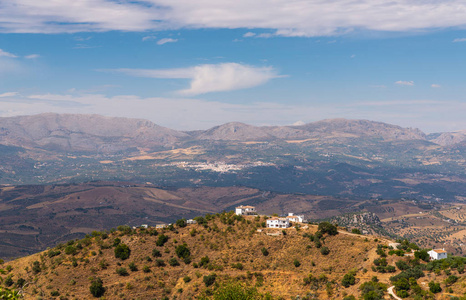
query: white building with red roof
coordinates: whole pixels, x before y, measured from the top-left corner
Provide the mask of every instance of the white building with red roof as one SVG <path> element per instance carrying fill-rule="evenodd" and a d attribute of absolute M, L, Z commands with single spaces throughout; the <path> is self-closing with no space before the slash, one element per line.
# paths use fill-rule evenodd
<path fill-rule="evenodd" d="M 266 220 L 268 221 L 266 221 L 267 228 L 286 228 L 290 227 L 290 223 L 289 219 L 285 217 L 285 218 L 274 217 Z"/>
<path fill-rule="evenodd" d="M 244 206 L 242 205 L 237 207 L 236 206 L 235 211 L 236 215 L 255 215 L 257 214 L 256 210 L 254 206 Z"/>
<path fill-rule="evenodd" d="M 428 251 L 428 255 L 429 254 L 431 260 L 437 260 L 447 258 L 447 251 L 446 253 L 445 249 L 434 249 L 430 251 Z"/>

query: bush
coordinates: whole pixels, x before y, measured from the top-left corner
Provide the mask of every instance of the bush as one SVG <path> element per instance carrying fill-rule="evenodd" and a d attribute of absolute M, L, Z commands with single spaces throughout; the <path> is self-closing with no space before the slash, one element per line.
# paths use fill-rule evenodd
<path fill-rule="evenodd" d="M 161 252 L 157 249 L 154 248 L 152 251 L 152 256 L 155 257 L 160 257 L 162 256 Z"/>
<path fill-rule="evenodd" d="M 264 256 L 268 256 L 269 254 L 268 250 L 264 247 L 261 249 L 261 251 L 263 255 Z"/>
<path fill-rule="evenodd" d="M 442 291 L 442 288 L 441 288 L 439 283 L 434 283 L 436 282 L 432 281 L 430 282 L 429 283 L 429 289 L 433 294 L 438 293 Z"/>
<path fill-rule="evenodd" d="M 427 250 L 423 249 L 424 250 L 416 251 L 414 254 L 415 258 L 421 259 L 426 262 L 429 262 L 430 258 L 429 254 L 428 254 Z"/>
<path fill-rule="evenodd" d="M 326 233 L 329 235 L 334 235 L 338 234 L 338 232 L 337 227 L 329 222 L 320 222 L 318 226 L 318 230 L 324 234 Z"/>
<path fill-rule="evenodd" d="M 33 274 L 37 274 L 42 271 L 41 270 L 41 269 L 39 261 L 34 261 L 33 263 L 32 270 Z"/>
<path fill-rule="evenodd" d="M 162 259 L 156 259 L 155 264 L 157 267 L 162 267 L 166 265 L 164 260 Z"/>
<path fill-rule="evenodd" d="M 242 264 L 238 262 L 239 263 L 235 263 L 231 265 L 233 269 L 234 268 L 235 268 L 239 270 L 243 270 L 243 268 L 244 268 Z"/>
<path fill-rule="evenodd" d="M 66 250 L 64 250 L 67 255 L 75 255 L 77 253 L 77 249 L 72 245 L 68 245 L 65 249 Z"/>
<path fill-rule="evenodd" d="M 320 251 L 322 255 L 328 255 L 330 252 L 329 248 L 327 247 L 322 247 Z"/>
<path fill-rule="evenodd" d="M 156 245 L 160 247 L 164 245 L 168 240 L 169 239 L 167 235 L 162 234 L 160 236 L 159 234 L 157 241 L 156 240 Z"/>
<path fill-rule="evenodd" d="M 149 273 L 151 270 L 149 266 L 145 265 L 143 268 L 143 272 L 145 273 Z"/>
<path fill-rule="evenodd" d="M 206 257 L 202 257 L 200 262 L 199 265 L 201 267 L 205 267 L 209 264 L 210 260 L 208 256 L 204 256 Z"/>
<path fill-rule="evenodd" d="M 188 247 L 187 248 L 187 244 L 183 244 L 176 247 L 175 252 L 178 257 L 184 259 L 189 257 L 190 255 L 190 251 Z"/>
<path fill-rule="evenodd" d="M 354 234 L 361 234 L 361 232 L 358 228 L 354 228 L 350 231 Z"/>
<path fill-rule="evenodd" d="M 175 224 L 179 227 L 182 228 L 187 226 L 187 224 L 186 219 L 181 219 L 177 220 Z"/>
<path fill-rule="evenodd" d="M 131 271 L 133 272 L 138 271 L 138 269 L 135 263 L 133 262 L 131 262 L 128 266 Z"/>
<path fill-rule="evenodd" d="M 126 244 L 119 244 L 119 245 L 115 247 L 114 252 L 116 258 L 120 258 L 121 260 L 125 260 L 129 258 L 131 252 L 129 248 Z"/>
<path fill-rule="evenodd" d="M 179 266 L 180 264 L 177 260 L 177 259 L 173 257 L 174 258 L 171 258 L 168 262 L 170 266 Z"/>
<path fill-rule="evenodd" d="M 401 260 L 395 263 L 398 269 L 402 271 L 405 270 L 409 269 L 410 267 L 405 261 Z"/>
<path fill-rule="evenodd" d="M 293 263 L 295 267 L 299 267 L 301 264 L 296 258 L 293 262 Z"/>
<path fill-rule="evenodd" d="M 348 287 L 355 284 L 355 278 L 354 274 L 350 273 L 346 274 L 345 274 L 342 280 L 342 285 L 347 288 Z"/>
<path fill-rule="evenodd" d="M 91 281 L 90 290 L 91 294 L 95 297 L 98 298 L 103 296 L 105 292 L 105 288 L 103 287 L 103 283 L 101 279 L 100 278 L 96 278 Z"/>
<path fill-rule="evenodd" d="M 50 295 L 54 297 L 58 296 L 61 294 L 57 291 L 51 291 Z"/>
<path fill-rule="evenodd" d="M 121 267 L 117 269 L 116 268 L 116 273 L 121 276 L 128 276 L 129 274 L 127 270 L 125 269 L 127 268 Z"/>
<path fill-rule="evenodd" d="M 215 283 L 215 282 L 217 275 L 214 273 L 211 274 L 203 277 L 203 281 L 206 287 L 208 287 Z"/>

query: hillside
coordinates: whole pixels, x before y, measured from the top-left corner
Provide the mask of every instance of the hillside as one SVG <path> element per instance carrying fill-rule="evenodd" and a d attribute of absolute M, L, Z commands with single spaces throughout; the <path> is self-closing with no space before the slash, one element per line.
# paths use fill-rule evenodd
<path fill-rule="evenodd" d="M 390 277 L 401 273 L 394 267 L 385 267 L 383 261 L 392 266 L 399 261 L 406 261 L 407 267 L 399 267 L 406 271 L 420 269 L 433 268 L 419 278 L 419 285 L 410 282 L 407 291 L 412 294 L 425 294 L 437 299 L 444 299 L 425 290 L 427 281 L 439 282 L 450 294 L 457 295 L 463 291 L 464 277 L 456 283 L 443 284 L 447 272 L 452 275 L 464 272 L 457 264 L 440 272 L 436 272 L 437 264 L 412 263 L 409 257 L 403 258 L 386 251 L 389 241 L 340 231 L 339 234 L 326 224 L 302 226 L 283 230 L 261 228 L 265 219 L 261 217 L 237 217 L 228 212 L 196 219 L 201 224 L 187 225 L 180 219 L 175 226 L 166 229 L 142 228 L 136 230 L 123 226 L 109 233 L 97 232 L 81 240 L 71 241 L 44 252 L 3 264 L 2 279 L 3 285 L 10 288 L 15 286 L 23 291 L 25 300 L 39 297 L 50 299 L 91 299 L 90 284 L 100 279 L 104 288 L 105 299 L 211 299 L 227 299 L 214 296 L 228 292 L 248 291 L 257 300 L 261 295 L 267 299 L 287 299 L 299 295 L 308 299 L 342 299 L 351 295 L 358 296 L 371 290 L 367 285 L 380 287 L 374 299 L 380 299 L 390 282 Z M 266 235 L 275 231 L 279 236 Z M 374 282 L 373 276 L 377 276 L 379 283 Z M 403 244 L 408 249 L 414 245 Z"/>
<path fill-rule="evenodd" d="M 229 123 L 206 130 L 182 132 L 161 127 L 145 120 L 105 117 L 94 115 L 71 115 L 43 114 L 31 116 L 0 118 L 0 184 L 8 185 L 78 183 L 93 181 L 122 181 L 143 184 L 148 182 L 158 186 L 195 187 L 200 186 L 243 186 L 283 193 L 298 193 L 358 199 L 379 198 L 415 198 L 421 200 L 458 201 L 466 197 L 466 153 L 465 142 L 457 139 L 445 146 L 434 143 L 439 134 L 427 136 L 419 130 L 373 121 L 336 119 L 319 121 L 299 126 L 255 126 L 239 123 Z"/>

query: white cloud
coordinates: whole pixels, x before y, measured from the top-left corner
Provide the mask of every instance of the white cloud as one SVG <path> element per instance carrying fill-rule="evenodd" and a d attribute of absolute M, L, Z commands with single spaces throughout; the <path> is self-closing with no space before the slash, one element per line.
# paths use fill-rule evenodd
<path fill-rule="evenodd" d="M 180 130 L 206 129 L 226 122 L 235 121 L 256 125 L 282 125 L 293 124 L 297 120 L 308 122 L 334 118 L 366 119 L 385 122 L 407 127 L 417 127 L 428 132 L 451 131 L 466 129 L 466 120 L 463 115 L 466 110 L 466 103 L 459 101 L 407 100 L 361 102 L 349 105 L 329 103 L 324 104 L 320 103 L 295 104 L 285 103 L 255 102 L 243 104 L 235 103 L 226 103 L 188 98 L 164 98 L 152 97 L 144 98 L 132 95 L 122 95 L 110 97 L 100 94 L 63 95 L 51 94 L 41 94 L 26 96 L 16 95 L 13 99 L 0 98 L 0 116 L 8 116 L 43 113 L 44 112 L 98 114 L 109 116 L 116 116 L 148 119 L 160 125 Z"/>
<path fill-rule="evenodd" d="M 40 57 L 40 55 L 36 54 L 33 54 L 25 56 L 26 59 L 35 59 Z"/>
<path fill-rule="evenodd" d="M 161 39 L 158 41 L 157 42 L 158 45 L 163 45 L 167 43 L 174 43 L 178 41 L 178 39 L 166 38 L 162 38 L 164 39 Z"/>
<path fill-rule="evenodd" d="M 247 38 L 248 37 L 252 37 L 256 36 L 256 33 L 250 32 L 248 32 L 244 34 L 243 37 Z"/>
<path fill-rule="evenodd" d="M 442 86 L 438 84 L 432 84 L 431 87 L 434 88 L 439 88 Z"/>
<path fill-rule="evenodd" d="M 414 86 L 414 81 L 396 81 L 395 84 L 405 86 Z"/>
<path fill-rule="evenodd" d="M 148 36 L 146 36 L 142 38 L 142 41 L 149 41 L 157 39 L 157 37 L 152 35 Z"/>
<path fill-rule="evenodd" d="M 11 53 L 5 51 L 1 49 L 0 50 L 0 57 L 3 57 L 16 58 L 17 56 Z"/>
<path fill-rule="evenodd" d="M 366 30 L 394 32 L 418 32 L 443 28 L 464 28 L 466 24 L 466 4 L 464 0 L 441 0 L 431 1 L 409 0 L 344 0 L 322 1 L 287 0 L 238 0 L 234 1 L 224 0 L 205 0 L 201 1 L 183 0 L 156 0 L 134 1 L 88 0 L 33 1 L 27 0 L 1 0 L 0 17 L 0 32 L 33 33 L 94 32 L 115 30 L 140 32 L 144 31 L 189 28 L 233 28 L 266 29 L 275 30 L 274 35 L 300 37 L 337 35 L 355 31 Z"/>
<path fill-rule="evenodd" d="M 171 69 L 123 69 L 107 70 L 122 73 L 132 76 L 154 78 L 187 79 L 191 79 L 190 88 L 184 90 L 178 91 L 179 94 L 186 95 L 195 95 L 213 92 L 218 92 L 235 90 L 249 88 L 263 84 L 274 78 L 281 77 L 273 67 L 257 67 L 235 63 L 221 63 L 219 64 L 205 64 L 187 68 Z"/>
<path fill-rule="evenodd" d="M 466 38 L 457 38 L 453 40 L 454 43 L 459 42 L 466 42 Z"/>
<path fill-rule="evenodd" d="M 19 93 L 17 92 L 8 92 L 0 94 L 0 98 L 9 97 L 11 97 L 19 95 Z"/>

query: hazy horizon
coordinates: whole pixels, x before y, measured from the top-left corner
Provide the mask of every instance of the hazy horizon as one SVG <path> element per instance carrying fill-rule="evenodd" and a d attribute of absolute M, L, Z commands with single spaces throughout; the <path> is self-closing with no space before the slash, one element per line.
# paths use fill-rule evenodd
<path fill-rule="evenodd" d="M 366 119 L 420 129 L 425 132 L 446 132 L 466 129 L 466 87 L 464 78 L 466 45 L 466 4 L 459 0 L 422 3 L 405 0 L 393 1 L 339 0 L 330 2 L 310 1 L 212 1 L 160 0 L 117 2 L 109 0 L 52 2 L 48 1 L 25 2 L 20 0 L 0 0 L 0 116 L 28 115 L 47 112 L 66 113 L 96 113 L 101 115 L 148 119 L 159 125 L 180 130 L 204 129 L 228 122 L 236 121 L 254 125 L 283 125 L 337 118 Z"/>

